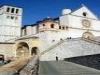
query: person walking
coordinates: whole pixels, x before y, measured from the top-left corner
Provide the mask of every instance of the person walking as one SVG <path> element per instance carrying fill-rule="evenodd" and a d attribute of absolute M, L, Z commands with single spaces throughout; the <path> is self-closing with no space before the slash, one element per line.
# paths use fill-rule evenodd
<path fill-rule="evenodd" d="M 58 61 L 58 56 L 56 56 L 56 61 Z"/>

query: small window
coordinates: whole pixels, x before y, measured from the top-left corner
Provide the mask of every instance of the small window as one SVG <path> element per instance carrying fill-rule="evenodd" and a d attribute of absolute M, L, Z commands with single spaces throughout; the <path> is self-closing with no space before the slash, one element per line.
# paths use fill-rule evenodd
<path fill-rule="evenodd" d="M 14 8 L 12 8 L 11 13 L 14 13 Z"/>
<path fill-rule="evenodd" d="M 63 40 L 61 37 L 60 40 Z"/>
<path fill-rule="evenodd" d="M 65 28 L 68 29 L 68 26 Z"/>
<path fill-rule="evenodd" d="M 11 19 L 14 19 L 13 15 L 12 17 L 11 15 Z"/>
<path fill-rule="evenodd" d="M 61 26 L 59 26 L 59 29 L 61 29 Z"/>
<path fill-rule="evenodd" d="M 7 12 L 11 11 L 10 10 L 10 8 L 7 8 Z"/>
<path fill-rule="evenodd" d="M 62 27 L 62 29 L 65 29 L 65 27 Z"/>
<path fill-rule="evenodd" d="M 16 9 L 16 15 L 19 11 L 19 9 Z"/>
<path fill-rule="evenodd" d="M 54 24 L 51 24 L 51 28 L 54 28 Z"/>
<path fill-rule="evenodd" d="M 53 43 L 55 40 L 52 40 Z"/>
<path fill-rule="evenodd" d="M 24 35 L 27 35 L 27 32 L 25 28 Z"/>
<path fill-rule="evenodd" d="M 45 24 L 42 25 L 45 26 Z"/>
<path fill-rule="evenodd" d="M 15 20 L 19 19 L 17 18 L 19 17 L 15 17 Z"/>
<path fill-rule="evenodd" d="M 9 17 L 11 16 L 7 16 L 7 19 L 11 18 Z"/>
<path fill-rule="evenodd" d="M 87 14 L 86 12 L 85 12 L 83 12 L 83 16 L 85 16 L 86 18 Z"/>

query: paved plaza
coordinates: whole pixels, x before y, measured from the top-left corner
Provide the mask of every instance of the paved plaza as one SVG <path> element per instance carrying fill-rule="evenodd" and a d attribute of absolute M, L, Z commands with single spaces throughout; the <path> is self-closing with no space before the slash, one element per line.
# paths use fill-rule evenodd
<path fill-rule="evenodd" d="M 39 75 L 100 75 L 100 71 L 98 70 L 83 66 L 69 62 L 65 61 L 42 61 L 40 62 Z"/>

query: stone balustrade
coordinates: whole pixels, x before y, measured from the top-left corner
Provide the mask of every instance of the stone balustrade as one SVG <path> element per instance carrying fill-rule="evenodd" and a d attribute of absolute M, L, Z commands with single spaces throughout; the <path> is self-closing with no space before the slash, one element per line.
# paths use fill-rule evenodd
<path fill-rule="evenodd" d="M 31 58 L 31 61 L 21 70 L 19 75 L 38 75 L 39 62 L 39 56 L 38 55 L 36 56 Z"/>

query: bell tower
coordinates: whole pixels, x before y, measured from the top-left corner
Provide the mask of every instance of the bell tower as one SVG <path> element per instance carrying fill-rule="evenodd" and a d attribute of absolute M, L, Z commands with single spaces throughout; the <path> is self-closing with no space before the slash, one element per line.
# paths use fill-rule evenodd
<path fill-rule="evenodd" d="M 20 36 L 20 32 L 22 23 L 22 8 L 12 6 L 6 5 L 2 6 L 0 8 L 0 14 L 1 12 L 0 17 L 0 42 L 6 42 L 7 40 L 15 38 Z"/>

